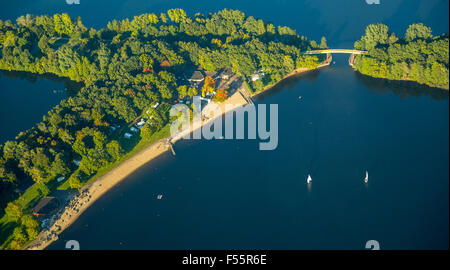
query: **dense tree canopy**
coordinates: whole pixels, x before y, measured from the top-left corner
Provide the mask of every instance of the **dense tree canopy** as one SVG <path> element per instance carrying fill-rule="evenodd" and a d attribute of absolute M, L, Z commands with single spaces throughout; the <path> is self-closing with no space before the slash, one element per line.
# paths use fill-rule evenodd
<path fill-rule="evenodd" d="M 0 69 L 44 74 L 48 73 L 80 82 L 84 85 L 76 94 L 62 101 L 44 116 L 42 121 L 31 129 L 20 133 L 15 140 L 6 142 L 0 148 L 0 208 L 4 209 L 8 202 L 16 201 L 8 206 L 7 211 L 17 225 L 10 247 L 15 248 L 34 238 L 36 227 L 28 220 L 20 223 L 22 211 L 27 212 L 31 205 L 18 200 L 13 190 L 30 179 L 39 187 L 41 197 L 54 189 L 56 179 L 64 177 L 68 187 L 79 188 L 100 169 L 117 160 L 134 145 L 123 136 L 130 126 L 143 117 L 148 119 L 139 138 L 148 139 L 168 123 L 168 109 L 175 99 L 199 94 L 199 89 L 186 85 L 184 70 L 197 66 L 211 72 L 226 67 L 244 78 L 262 70 L 267 75 L 253 86 L 259 89 L 278 81 L 295 68 L 306 66 L 313 67 L 319 63 L 317 57 L 303 57 L 301 52 L 312 48 L 310 41 L 288 27 L 276 26 L 238 11 L 225 9 L 207 16 L 200 14 L 190 17 L 181 9 L 173 9 L 164 14 L 143 14 L 130 19 L 110 21 L 104 29 L 87 29 L 79 18 L 72 18 L 67 14 L 56 14 L 52 16 L 21 16 L 16 23 L 0 20 Z M 227 92 L 221 88 L 217 101 L 227 98 Z M 203 90 L 209 92 L 214 89 L 212 84 Z M 326 46 L 326 39 L 322 38 L 321 46 Z"/>
<path fill-rule="evenodd" d="M 396 80 L 410 80 L 431 86 L 440 88 L 449 89 L 449 40 L 448 35 L 433 36 L 431 28 L 423 24 L 419 23 L 410 25 L 406 32 L 404 40 L 393 33 L 389 32 L 388 27 L 382 24 L 377 24 L 369 25 L 366 29 L 366 34 L 360 40 L 355 42 L 355 48 L 369 51 L 369 56 L 357 56 L 355 60 L 355 68 L 363 74 L 371 76 Z"/>

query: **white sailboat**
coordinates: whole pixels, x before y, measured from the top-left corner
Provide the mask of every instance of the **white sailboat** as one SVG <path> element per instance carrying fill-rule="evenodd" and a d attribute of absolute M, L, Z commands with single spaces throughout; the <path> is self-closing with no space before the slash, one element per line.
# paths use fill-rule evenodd
<path fill-rule="evenodd" d="M 312 180 L 311 176 L 309 175 L 311 174 L 308 174 L 307 181 L 308 184 L 310 184 Z"/>
<path fill-rule="evenodd" d="M 366 171 L 366 175 L 364 181 L 366 183 L 368 183 L 368 171 Z"/>

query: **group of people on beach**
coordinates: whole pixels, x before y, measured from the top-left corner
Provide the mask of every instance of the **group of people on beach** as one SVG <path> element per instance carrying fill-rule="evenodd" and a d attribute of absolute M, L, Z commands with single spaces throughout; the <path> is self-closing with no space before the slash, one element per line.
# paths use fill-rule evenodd
<path fill-rule="evenodd" d="M 38 249 L 42 247 L 45 247 L 48 242 L 54 241 L 58 239 L 58 233 L 62 231 L 63 227 L 70 225 L 72 218 L 79 213 L 82 206 L 90 202 L 92 197 L 92 193 L 96 190 L 94 186 L 92 191 L 88 188 L 87 188 L 74 195 L 72 199 L 68 201 L 65 207 L 63 207 L 45 222 L 45 225 L 39 236 L 27 249 Z"/>

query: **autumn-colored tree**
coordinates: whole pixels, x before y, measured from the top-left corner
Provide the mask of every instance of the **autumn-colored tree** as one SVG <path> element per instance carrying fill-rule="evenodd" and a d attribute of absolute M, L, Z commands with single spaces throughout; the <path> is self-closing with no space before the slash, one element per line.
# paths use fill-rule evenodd
<path fill-rule="evenodd" d="M 124 94 L 128 96 L 133 97 L 136 95 L 135 91 L 134 91 L 131 89 L 126 89 L 124 92 Z"/>
<path fill-rule="evenodd" d="M 151 90 L 153 88 L 151 84 L 147 83 L 147 84 L 143 86 L 143 90 Z"/>
<path fill-rule="evenodd" d="M 206 93 L 210 93 L 214 92 L 215 88 L 215 83 L 214 79 L 210 76 L 207 76 L 204 81 L 204 85 L 202 89 L 202 97 L 205 97 Z"/>
<path fill-rule="evenodd" d="M 223 89 L 219 89 L 218 91 L 217 89 L 216 95 L 215 93 L 214 100 L 217 102 L 221 102 L 225 101 L 228 97 L 228 91 L 227 91 Z"/>

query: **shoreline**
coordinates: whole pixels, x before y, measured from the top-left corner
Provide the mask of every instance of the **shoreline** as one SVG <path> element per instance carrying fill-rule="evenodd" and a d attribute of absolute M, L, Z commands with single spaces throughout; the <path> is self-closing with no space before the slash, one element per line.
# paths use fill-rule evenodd
<path fill-rule="evenodd" d="M 79 193 L 82 195 L 76 197 L 73 203 L 70 207 L 66 206 L 59 217 L 48 230 L 44 230 L 39 233 L 38 238 L 33 241 L 24 248 L 26 250 L 42 250 L 58 239 L 57 235 L 58 235 L 73 224 L 84 211 L 108 191 L 138 169 L 152 160 L 169 151 L 168 145 L 163 138 L 147 147 L 135 155 L 126 160 L 110 171 L 93 182 L 81 188 Z"/>
<path fill-rule="evenodd" d="M 285 79 L 295 75 L 318 69 L 329 65 L 331 61 L 331 56 L 324 63 L 314 68 L 300 68 L 296 69 L 287 75 L 281 80 L 273 85 L 267 87 L 258 93 L 254 93 L 246 97 L 241 91 L 242 87 L 246 88 L 245 83 L 231 96 L 225 101 L 219 104 L 221 110 L 219 115 L 203 120 L 199 123 L 191 125 L 189 129 L 184 130 L 172 137 L 166 137 L 150 145 L 113 169 L 93 182 L 81 188 L 79 192 L 80 196 L 76 197 L 74 201 L 70 207 L 65 207 L 61 214 L 51 226 L 48 230 L 41 231 L 36 239 L 23 248 L 25 250 L 43 250 L 58 239 L 58 235 L 73 224 L 88 208 L 108 191 L 134 172 L 154 159 L 171 150 L 169 144 L 177 143 L 177 141 L 208 124 L 218 117 L 220 117 L 245 105 L 249 104 L 248 99 L 269 90 Z"/>
<path fill-rule="evenodd" d="M 362 75 L 365 76 L 372 78 L 385 80 L 393 82 L 407 82 L 416 83 L 416 84 L 445 91 L 449 91 L 449 88 L 446 88 L 434 86 L 429 85 L 425 83 L 421 83 L 415 80 L 409 79 L 410 78 L 398 79 L 391 79 L 384 77 L 377 77 L 366 74 L 361 73 L 355 66 L 354 64 L 356 56 L 353 53 L 349 59 L 349 64 L 355 72 L 357 72 Z"/>
<path fill-rule="evenodd" d="M 318 70 L 319 69 L 330 65 L 332 60 L 332 56 L 330 53 L 324 61 L 321 64 L 314 68 L 299 68 L 295 69 L 290 73 L 285 76 L 279 81 L 276 83 L 272 85 L 267 86 L 263 89 L 250 95 L 252 96 L 250 97 L 254 97 L 259 95 L 267 91 L 276 86 L 283 81 L 288 78 L 298 75 L 306 73 L 310 71 Z"/>
<path fill-rule="evenodd" d="M 127 160 L 123 162 L 113 169 L 93 182 L 85 186 L 80 189 L 80 196 L 76 197 L 73 203 L 70 207 L 66 207 L 50 228 L 39 233 L 38 238 L 33 241 L 24 248 L 24 250 L 43 250 L 58 239 L 58 235 L 73 224 L 90 206 L 108 191 L 134 172 L 138 169 L 170 150 L 169 144 L 166 142 L 174 143 L 179 140 L 184 136 L 189 134 L 214 120 L 216 118 L 245 105 L 249 103 L 238 90 L 237 92 L 220 104 L 221 109 L 221 113 L 212 118 L 202 121 L 193 128 L 180 132 L 174 137 L 166 137 L 152 144 Z"/>

